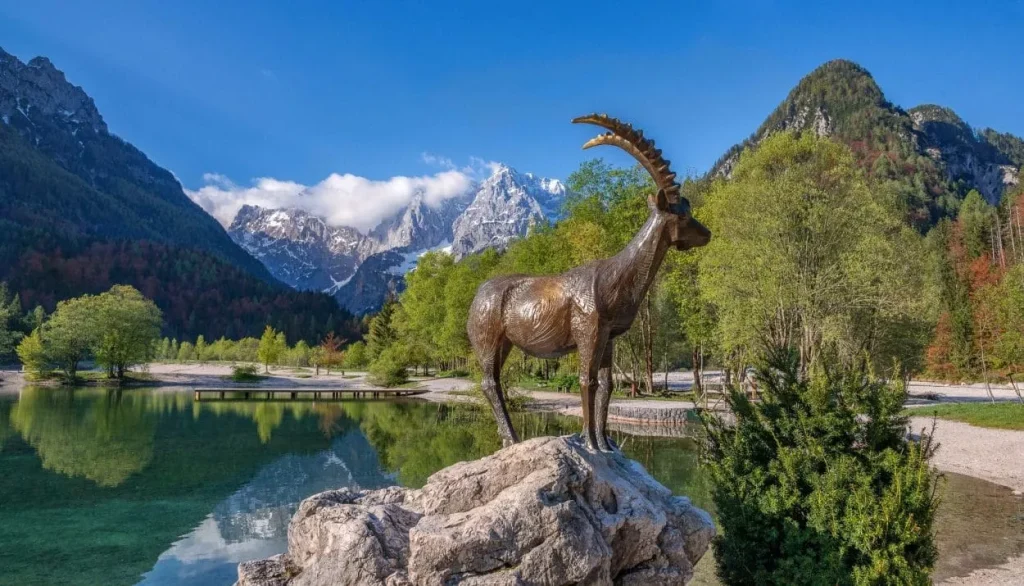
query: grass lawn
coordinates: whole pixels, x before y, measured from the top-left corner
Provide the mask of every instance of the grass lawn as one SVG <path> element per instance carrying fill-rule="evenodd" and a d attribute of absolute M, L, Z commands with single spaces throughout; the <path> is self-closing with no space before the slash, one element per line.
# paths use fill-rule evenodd
<path fill-rule="evenodd" d="M 928 417 L 937 416 L 938 418 L 959 421 L 981 427 L 1015 430 L 1024 430 L 1024 405 L 1014 402 L 1001 402 L 999 403 L 962 403 L 922 407 L 904 410 L 904 414 L 922 417 Z"/>

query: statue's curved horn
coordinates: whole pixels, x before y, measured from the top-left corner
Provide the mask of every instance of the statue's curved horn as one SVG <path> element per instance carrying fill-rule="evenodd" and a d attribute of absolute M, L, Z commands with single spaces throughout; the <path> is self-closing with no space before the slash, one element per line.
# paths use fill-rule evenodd
<path fill-rule="evenodd" d="M 612 145 L 623 149 L 637 160 L 648 172 L 659 188 L 664 190 L 671 201 L 678 201 L 680 197 L 680 185 L 675 182 L 676 174 L 671 171 L 669 162 L 663 158 L 660 150 L 656 149 L 654 141 L 644 137 L 642 131 L 633 129 L 631 125 L 609 116 L 597 113 L 573 118 L 572 123 L 584 123 L 593 124 L 608 129 L 610 132 L 598 136 L 583 145 L 583 150 L 602 145 Z"/>

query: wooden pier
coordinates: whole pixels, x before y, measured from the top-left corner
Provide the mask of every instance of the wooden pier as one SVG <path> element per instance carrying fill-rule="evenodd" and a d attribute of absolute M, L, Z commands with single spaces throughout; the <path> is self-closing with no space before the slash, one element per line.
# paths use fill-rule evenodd
<path fill-rule="evenodd" d="M 423 389 L 409 388 L 383 389 L 349 388 L 345 389 L 313 388 L 211 388 L 207 389 L 194 389 L 194 401 L 286 401 L 311 400 L 389 399 L 394 398 L 415 396 L 429 391 Z"/>

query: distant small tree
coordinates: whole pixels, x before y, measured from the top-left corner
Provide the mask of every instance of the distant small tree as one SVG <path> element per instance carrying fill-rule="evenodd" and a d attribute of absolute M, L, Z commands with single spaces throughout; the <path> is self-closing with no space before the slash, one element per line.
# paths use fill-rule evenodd
<path fill-rule="evenodd" d="M 15 346 L 21 338 L 22 334 L 14 328 L 14 321 L 20 321 L 21 315 L 21 305 L 18 297 L 9 295 L 6 283 L 0 282 L 0 357 L 8 355 L 15 349 Z"/>
<path fill-rule="evenodd" d="M 321 366 L 325 364 L 325 357 L 326 355 L 323 347 L 318 345 L 310 349 L 309 356 L 309 363 L 315 368 L 315 376 L 319 376 Z"/>
<path fill-rule="evenodd" d="M 385 349 L 369 367 L 368 372 L 368 378 L 371 383 L 385 387 L 392 387 L 400 385 L 408 381 L 407 365 L 401 350 L 396 346 L 392 346 Z"/>
<path fill-rule="evenodd" d="M 45 373 L 48 365 L 40 328 L 36 328 L 30 335 L 23 338 L 16 350 L 18 356 L 26 371 L 34 375 L 39 376 Z"/>
<path fill-rule="evenodd" d="M 331 367 L 337 365 L 338 361 L 338 351 L 342 342 L 339 338 L 335 337 L 334 332 L 329 332 L 320 345 L 323 355 L 323 364 L 326 368 L 326 372 L 329 376 Z"/>
<path fill-rule="evenodd" d="M 32 311 L 27 314 L 24 321 L 28 331 L 32 331 L 42 326 L 46 317 L 46 312 L 42 306 L 37 305 Z"/>
<path fill-rule="evenodd" d="M 191 342 L 185 341 L 180 344 L 177 354 L 177 360 L 180 362 L 186 362 L 195 359 L 194 345 Z"/>
<path fill-rule="evenodd" d="M 297 367 L 305 367 L 310 365 L 310 358 L 311 350 L 308 344 L 303 340 L 299 340 L 292 349 L 288 351 L 288 361 L 289 365 Z"/>
<path fill-rule="evenodd" d="M 257 354 L 259 360 L 265 367 L 265 372 L 269 372 L 269 365 L 276 362 L 280 357 L 283 350 L 281 342 L 284 333 L 278 334 L 271 325 L 267 325 L 260 339 Z"/>
<path fill-rule="evenodd" d="M 205 363 L 209 358 L 209 347 L 203 335 L 199 335 L 196 340 L 195 345 L 195 351 L 196 359 L 201 363 Z"/>
<path fill-rule="evenodd" d="M 363 368 L 367 367 L 368 359 L 366 344 L 360 340 L 349 345 L 346 349 L 344 359 L 344 366 L 350 370 Z"/>
<path fill-rule="evenodd" d="M 913 584 L 926 585 L 937 556 L 934 538 L 937 475 L 928 463 L 934 447 L 925 433 L 919 443 L 906 439 L 906 418 L 900 415 L 906 394 L 902 384 L 882 381 L 861 370 L 826 372 L 821 364 L 804 378 L 796 356 L 779 351 L 757 373 L 761 402 L 754 405 L 740 390 L 733 388 L 727 399 L 736 420 L 728 423 L 706 412 L 702 414 L 707 430 L 704 454 L 722 534 L 713 541 L 719 577 L 727 584 Z"/>

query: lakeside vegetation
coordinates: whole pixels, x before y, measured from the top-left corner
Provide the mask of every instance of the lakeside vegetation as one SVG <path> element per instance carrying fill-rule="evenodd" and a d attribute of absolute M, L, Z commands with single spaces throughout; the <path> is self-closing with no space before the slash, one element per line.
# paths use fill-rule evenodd
<path fill-rule="evenodd" d="M 713 543 L 718 576 L 725 584 L 927 584 L 937 558 L 934 524 L 937 507 L 938 473 L 928 464 L 935 447 L 927 435 L 918 443 L 906 437 L 906 417 L 900 414 L 907 393 L 903 384 L 876 379 L 863 368 L 816 369 L 807 375 L 801 374 L 800 353 L 781 347 L 758 368 L 762 400 L 756 404 L 734 388 L 727 399 L 735 420 L 727 422 L 710 412 L 701 413 L 708 432 L 702 460 L 709 477 L 721 531 Z"/>

